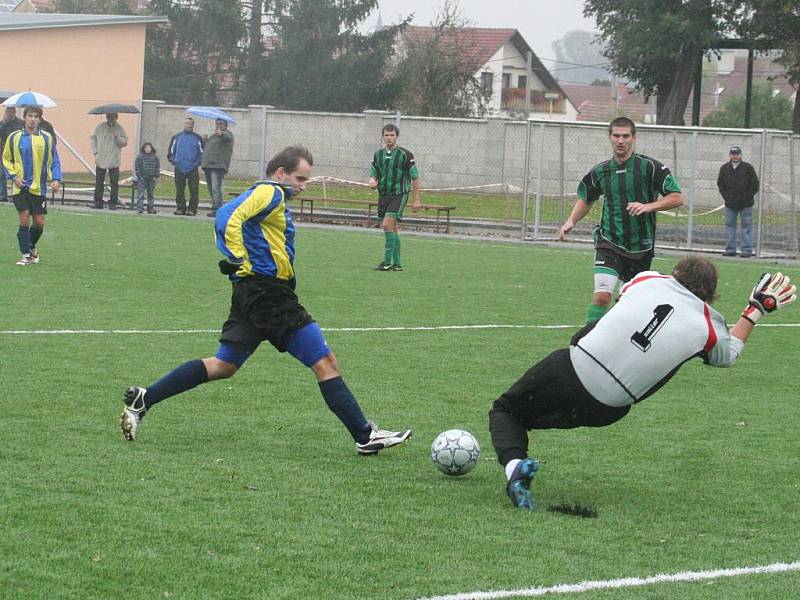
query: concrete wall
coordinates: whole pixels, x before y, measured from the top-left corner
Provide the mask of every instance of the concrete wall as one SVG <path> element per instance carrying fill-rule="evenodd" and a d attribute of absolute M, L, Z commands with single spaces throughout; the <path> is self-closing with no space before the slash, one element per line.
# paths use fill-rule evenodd
<path fill-rule="evenodd" d="M 528 123 L 500 118 L 476 119 L 446 119 L 400 115 L 400 144 L 413 152 L 418 162 L 423 188 L 454 188 L 492 185 L 491 190 L 524 188 L 526 171 L 530 177 L 532 193 L 539 188 L 545 195 L 560 195 L 563 186 L 566 195 L 574 195 L 579 179 L 595 164 L 611 157 L 606 123 L 530 121 L 530 159 L 526 170 L 525 151 Z M 264 161 L 286 145 L 300 143 L 309 147 L 315 158 L 314 173 L 366 184 L 372 154 L 381 144 L 381 129 L 384 123 L 397 122 L 398 115 L 381 111 L 347 114 L 285 111 L 259 106 L 229 110 L 238 123 L 230 127 L 236 138 L 231 174 L 252 180 L 263 176 Z M 699 207 L 718 207 L 720 200 L 715 183 L 719 168 L 726 160 L 732 144 L 743 148 L 744 159 L 759 169 L 764 158 L 765 197 L 778 202 L 790 198 L 789 133 L 754 130 L 720 130 L 680 127 L 638 126 L 636 150 L 659 160 L 673 171 L 689 199 Z M 147 101 L 143 103 L 141 140 L 154 143 L 163 159 L 169 137 L 181 129 L 186 107 Z M 196 119 L 198 133 L 211 133 L 213 122 Z"/>

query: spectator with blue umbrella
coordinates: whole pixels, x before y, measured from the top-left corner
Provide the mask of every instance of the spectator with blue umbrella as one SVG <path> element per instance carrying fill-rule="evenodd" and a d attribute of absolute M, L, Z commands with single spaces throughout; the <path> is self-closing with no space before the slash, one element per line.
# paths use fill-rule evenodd
<path fill-rule="evenodd" d="M 201 166 L 205 174 L 208 189 L 212 202 L 212 209 L 206 214 L 210 217 L 215 217 L 217 209 L 221 207 L 224 202 L 224 178 L 229 169 L 234 145 L 234 134 L 228 130 L 228 125 L 235 123 L 234 119 L 219 108 L 211 107 L 194 106 L 187 109 L 188 113 L 202 118 L 215 120 L 215 130 L 213 134 L 202 136 L 205 142 Z"/>

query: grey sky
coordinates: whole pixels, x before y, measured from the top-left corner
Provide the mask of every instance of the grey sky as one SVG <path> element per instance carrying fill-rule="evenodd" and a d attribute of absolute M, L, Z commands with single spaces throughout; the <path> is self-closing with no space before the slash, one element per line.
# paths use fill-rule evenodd
<path fill-rule="evenodd" d="M 460 0 L 459 4 L 461 14 L 476 27 L 509 28 L 518 29 L 540 59 L 555 58 L 550 44 L 560 38 L 567 32 L 574 29 L 580 29 L 594 32 L 594 20 L 584 18 L 582 14 L 583 0 Z M 413 24 L 422 26 L 430 24 L 445 0 L 380 0 L 380 10 L 384 25 L 393 24 L 409 14 L 414 13 Z M 374 25 L 377 15 L 377 11 L 369 18 L 369 24 Z M 545 66 L 552 69 L 553 63 L 545 62 Z"/>

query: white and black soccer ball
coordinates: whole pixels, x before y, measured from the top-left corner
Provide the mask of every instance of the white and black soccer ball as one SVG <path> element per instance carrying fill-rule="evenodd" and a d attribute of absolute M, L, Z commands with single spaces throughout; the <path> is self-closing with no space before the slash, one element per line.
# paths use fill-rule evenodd
<path fill-rule="evenodd" d="M 454 476 L 464 475 L 470 471 L 477 465 L 480 454 L 480 446 L 477 439 L 469 432 L 459 429 L 452 429 L 440 433 L 433 441 L 431 451 L 432 462 L 438 469 L 447 475 Z"/>

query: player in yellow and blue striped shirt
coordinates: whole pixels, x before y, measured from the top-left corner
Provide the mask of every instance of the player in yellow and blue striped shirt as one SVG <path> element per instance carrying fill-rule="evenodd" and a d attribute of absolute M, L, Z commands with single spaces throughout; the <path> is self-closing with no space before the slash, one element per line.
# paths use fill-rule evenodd
<path fill-rule="evenodd" d="M 54 136 L 41 128 L 43 110 L 37 106 L 26 106 L 23 112 L 24 128 L 11 133 L 7 139 L 2 154 L 3 165 L 7 178 L 13 181 L 12 196 L 18 215 L 19 226 L 17 236 L 22 257 L 15 263 L 20 266 L 26 266 L 32 263 L 39 263 L 40 259 L 37 244 L 43 232 L 47 212 L 46 199 L 48 184 L 55 193 L 60 188 L 61 168 Z"/>
<path fill-rule="evenodd" d="M 210 381 L 231 378 L 265 339 L 281 352 L 288 352 L 312 370 L 317 379 L 323 399 L 352 435 L 359 455 L 370 455 L 404 442 L 411 436 L 411 431 L 384 431 L 366 419 L 353 395 L 342 379 L 338 362 L 328 345 L 319 326 L 306 311 L 295 294 L 294 249 L 295 230 L 287 200 L 304 190 L 309 179 L 313 162 L 311 154 L 303 146 L 291 146 L 278 153 L 267 165 L 267 181 L 258 182 L 245 192 L 217 210 L 215 221 L 216 246 L 225 257 L 219 262 L 220 271 L 231 279 L 233 290 L 229 317 L 222 327 L 220 344 L 215 356 L 184 363 L 147 388 L 131 386 L 126 390 L 121 425 L 125 439 L 134 440 L 141 420 L 149 408 L 160 401 Z"/>

